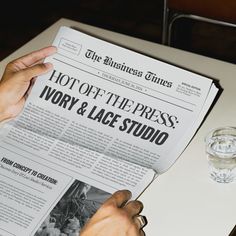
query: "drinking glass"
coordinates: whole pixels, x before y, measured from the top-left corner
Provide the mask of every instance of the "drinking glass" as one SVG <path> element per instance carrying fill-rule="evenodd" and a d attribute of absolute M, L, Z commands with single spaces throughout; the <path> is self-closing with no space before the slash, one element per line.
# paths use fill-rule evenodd
<path fill-rule="evenodd" d="M 230 183 L 236 179 L 236 127 L 220 127 L 210 131 L 207 135 L 205 139 L 206 146 L 206 150 L 210 177 L 217 182 L 222 183 Z"/>

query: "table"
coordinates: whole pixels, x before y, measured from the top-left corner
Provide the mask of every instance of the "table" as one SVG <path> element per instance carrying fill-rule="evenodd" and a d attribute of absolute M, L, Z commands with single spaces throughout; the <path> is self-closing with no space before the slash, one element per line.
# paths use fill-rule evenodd
<path fill-rule="evenodd" d="M 147 216 L 149 223 L 145 228 L 146 236 L 171 236 L 175 235 L 188 236 L 227 236 L 230 232 L 236 223 L 236 183 L 226 184 L 219 184 L 212 181 L 208 176 L 207 164 L 204 147 L 204 137 L 208 131 L 216 127 L 225 125 L 232 126 L 236 126 L 236 77 L 236 65 L 187 52 L 154 43 L 110 31 L 62 18 L 26 44 L 0 62 L 0 74 L 2 74 L 4 68 L 7 63 L 13 59 L 32 51 L 51 44 L 60 26 L 73 26 L 83 31 L 118 44 L 160 59 L 165 61 L 219 80 L 224 90 L 216 104 L 211 111 L 209 115 L 189 145 L 174 165 L 168 171 L 164 173 L 155 180 L 140 197 L 145 206 L 143 214 Z"/>

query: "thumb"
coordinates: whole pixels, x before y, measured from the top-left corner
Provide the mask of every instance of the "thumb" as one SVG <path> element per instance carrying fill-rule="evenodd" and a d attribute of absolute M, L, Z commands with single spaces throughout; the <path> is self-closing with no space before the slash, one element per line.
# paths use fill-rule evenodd
<path fill-rule="evenodd" d="M 46 73 L 53 69 L 53 65 L 50 63 L 40 63 L 42 64 L 37 64 L 31 67 L 29 67 L 25 69 L 18 72 L 19 78 L 22 82 L 30 82 L 32 78 L 33 78 Z"/>

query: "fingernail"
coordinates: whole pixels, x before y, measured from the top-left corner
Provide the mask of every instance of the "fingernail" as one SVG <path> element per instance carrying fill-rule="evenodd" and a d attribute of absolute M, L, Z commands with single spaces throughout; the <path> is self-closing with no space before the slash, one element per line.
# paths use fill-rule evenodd
<path fill-rule="evenodd" d="M 126 191 L 129 196 L 131 197 L 132 196 L 132 192 L 128 190 L 123 190 Z"/>
<path fill-rule="evenodd" d="M 49 62 L 48 62 L 44 64 L 47 69 L 49 70 L 53 69 L 53 64 Z"/>

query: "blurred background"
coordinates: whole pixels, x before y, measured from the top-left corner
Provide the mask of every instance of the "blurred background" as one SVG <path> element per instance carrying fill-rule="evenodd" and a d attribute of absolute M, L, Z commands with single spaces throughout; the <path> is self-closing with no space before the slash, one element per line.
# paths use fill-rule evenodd
<path fill-rule="evenodd" d="M 132 0 L 96 0 L 92 1 L 84 0 L 68 0 L 66 1 L 43 0 L 27 2 L 23 1 L 11 2 L 6 2 L 6 6 L 1 6 L 0 23 L 0 61 L 26 43 L 62 17 L 78 21 L 125 34 L 158 43 L 162 43 L 163 4 L 163 0 L 136 1 Z M 217 59 L 232 63 L 236 63 L 236 28 L 218 26 L 207 23 L 199 22 L 191 20 L 183 19 L 178 21 L 173 29 L 172 46 L 178 48 Z"/>

